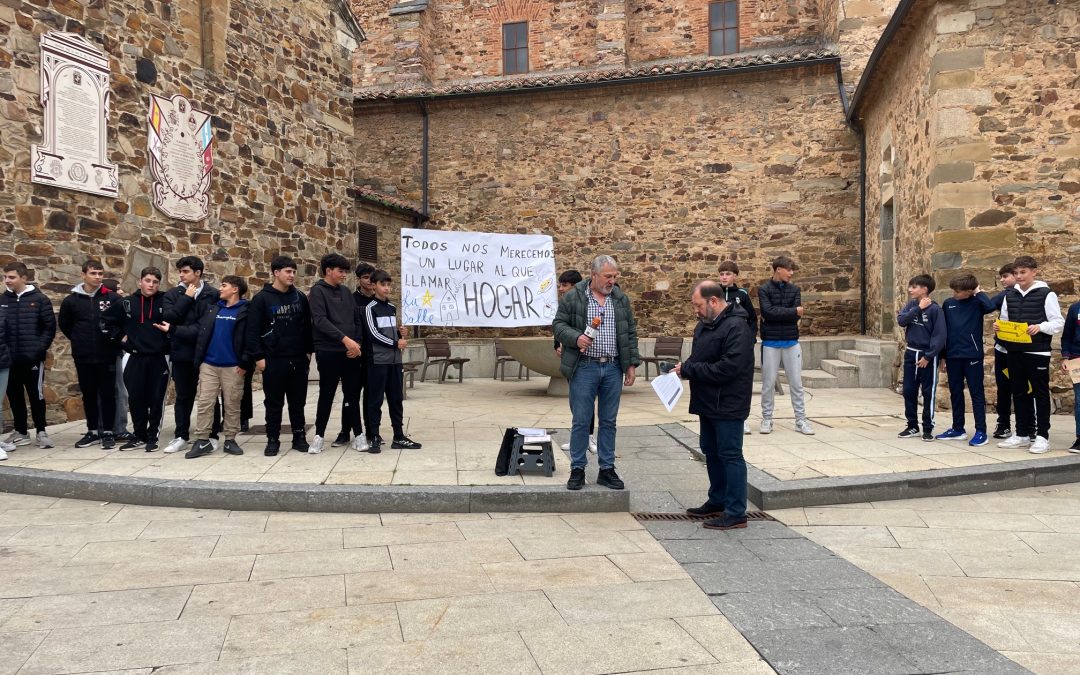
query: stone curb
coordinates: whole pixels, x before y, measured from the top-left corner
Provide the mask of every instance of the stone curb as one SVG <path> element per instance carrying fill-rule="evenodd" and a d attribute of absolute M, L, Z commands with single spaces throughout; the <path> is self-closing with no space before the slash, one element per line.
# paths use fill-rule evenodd
<path fill-rule="evenodd" d="M 760 508 L 766 510 L 837 504 L 963 495 L 1068 483 L 1080 482 L 1080 457 L 1059 457 L 998 464 L 886 474 L 782 481 L 751 465 L 747 464 L 748 498 Z M 698 459 L 704 459 L 697 445 L 697 435 L 680 425 L 660 425 L 660 427 Z"/>
<path fill-rule="evenodd" d="M 616 512 L 629 510 L 629 492 L 594 488 L 571 492 L 561 486 L 527 486 L 520 488 L 493 486 L 378 486 L 254 483 L 172 480 L 74 473 L 4 466 L 0 471 L 0 492 L 151 506 L 259 511 L 365 513 L 566 512 Z"/>

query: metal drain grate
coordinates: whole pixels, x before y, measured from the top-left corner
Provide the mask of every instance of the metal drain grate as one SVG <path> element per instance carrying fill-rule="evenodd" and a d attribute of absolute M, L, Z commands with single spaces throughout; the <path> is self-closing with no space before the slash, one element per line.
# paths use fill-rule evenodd
<path fill-rule="evenodd" d="M 685 521 L 696 522 L 708 520 L 716 516 L 696 516 L 684 513 L 631 513 L 632 517 L 640 521 Z M 775 518 L 764 512 L 758 511 L 747 511 L 746 516 L 749 521 L 771 521 L 776 522 Z"/>

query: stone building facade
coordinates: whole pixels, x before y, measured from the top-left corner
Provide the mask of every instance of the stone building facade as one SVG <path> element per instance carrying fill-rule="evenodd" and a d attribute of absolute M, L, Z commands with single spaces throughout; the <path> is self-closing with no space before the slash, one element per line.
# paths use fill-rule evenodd
<path fill-rule="evenodd" d="M 153 261 L 163 265 L 168 287 L 177 280 L 170 263 L 186 253 L 206 259 L 210 279 L 236 273 L 262 285 L 270 259 L 281 251 L 301 261 L 301 287 L 312 284 L 319 256 L 336 249 L 355 255 L 358 205 L 349 191 L 353 145 L 351 51 L 362 36 L 350 22 L 346 7 L 334 1 L 304 0 L 290 4 L 289 12 L 269 0 L 182 0 L 178 2 L 11 0 L 0 5 L 0 263 L 21 260 L 32 270 L 33 282 L 48 292 L 56 306 L 78 280 L 81 263 L 90 257 L 102 259 L 110 276 L 133 278 L 140 265 Z M 119 197 L 112 199 L 30 183 L 30 147 L 42 142 L 43 115 L 39 97 L 39 38 L 47 31 L 78 33 L 107 54 L 111 71 L 111 113 L 108 120 L 108 158 L 119 167 Z M 180 93 L 213 115 L 214 162 L 210 218 L 201 222 L 181 222 L 166 217 L 152 207 L 147 151 L 147 107 L 150 93 L 168 97 Z M 50 421 L 82 417 L 67 340 L 59 335 L 50 353 L 46 382 Z"/>
<path fill-rule="evenodd" d="M 633 295 L 642 335 L 688 334 L 694 321 L 684 309 L 695 281 L 715 274 L 720 259 L 738 260 L 744 282 L 753 288 L 770 275 L 769 260 L 783 253 L 798 259 L 810 334 L 850 333 L 858 330 L 858 143 L 846 126 L 837 75 L 839 56 L 827 41 L 839 15 L 815 0 L 757 0 L 739 3 L 739 53 L 710 58 L 708 3 L 686 0 L 559 3 L 477 0 L 398 3 L 374 0 L 353 3 L 368 36 L 358 55 L 355 130 L 366 141 L 355 162 L 357 182 L 428 205 L 433 227 L 497 232 L 534 232 L 554 235 L 559 267 L 583 268 L 595 254 L 614 253 L 623 266 L 623 287 Z M 503 77 L 501 26 L 519 20 L 529 21 L 529 74 Z"/>
<path fill-rule="evenodd" d="M 869 331 L 882 336 L 897 334 L 892 318 L 906 294 L 906 281 L 916 273 L 929 272 L 938 280 L 938 298 L 948 296 L 948 280 L 960 272 L 973 272 L 985 288 L 995 288 L 997 268 L 1021 254 L 1033 255 L 1041 264 L 1041 276 L 1059 295 L 1064 308 L 1079 298 L 1080 246 L 1076 240 L 1080 218 L 1080 71 L 1076 60 L 1080 41 L 1080 3 L 1039 0 L 953 0 L 949 2 L 905 1 L 879 46 L 853 100 L 852 119 L 865 130 L 867 161 L 867 306 Z M 1067 396 L 1064 377 L 1055 384 Z"/>

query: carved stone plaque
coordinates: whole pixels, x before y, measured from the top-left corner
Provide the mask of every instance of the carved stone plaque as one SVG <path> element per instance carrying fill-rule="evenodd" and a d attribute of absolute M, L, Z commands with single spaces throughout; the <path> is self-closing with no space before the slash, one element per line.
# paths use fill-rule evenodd
<path fill-rule="evenodd" d="M 211 187 L 213 166 L 212 145 L 213 141 L 211 115 L 195 109 L 185 97 L 177 95 L 169 99 L 150 94 L 148 148 L 151 159 L 151 169 L 155 179 L 153 187 L 153 201 L 156 208 L 173 218 L 190 221 L 204 220 L 209 214 L 209 192 Z"/>

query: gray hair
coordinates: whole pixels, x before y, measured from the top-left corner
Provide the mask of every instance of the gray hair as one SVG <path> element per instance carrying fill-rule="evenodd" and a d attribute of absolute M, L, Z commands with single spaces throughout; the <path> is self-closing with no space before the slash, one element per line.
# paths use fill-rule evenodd
<path fill-rule="evenodd" d="M 592 274 L 599 273 L 604 267 L 609 265 L 617 269 L 618 269 L 618 263 L 614 258 L 608 255 L 600 255 L 593 259 L 591 267 Z"/>

